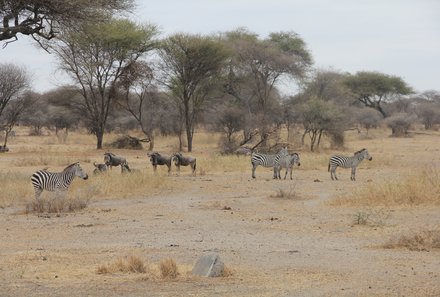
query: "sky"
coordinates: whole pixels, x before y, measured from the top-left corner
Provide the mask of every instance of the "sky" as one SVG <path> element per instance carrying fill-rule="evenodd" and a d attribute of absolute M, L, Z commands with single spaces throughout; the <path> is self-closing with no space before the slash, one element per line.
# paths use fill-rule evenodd
<path fill-rule="evenodd" d="M 243 27 L 265 39 L 271 32 L 290 31 L 297 33 L 305 42 L 314 59 L 314 67 L 318 69 L 328 69 L 352 73 L 359 71 L 377 71 L 385 74 L 399 76 L 418 92 L 429 90 L 440 90 L 440 1 L 436 0 L 244 0 L 136 0 L 137 6 L 133 14 L 126 16 L 139 23 L 151 23 L 159 26 L 162 38 L 175 33 L 208 34 L 234 30 Z M 67 83 L 67 76 L 57 68 L 57 61 L 54 56 L 38 48 L 31 38 L 19 35 L 19 40 L 0 49 L 0 63 L 13 63 L 23 67 L 32 75 L 34 91 L 44 92 Z M 295 92 L 293 88 L 283 85 L 284 93 Z"/>

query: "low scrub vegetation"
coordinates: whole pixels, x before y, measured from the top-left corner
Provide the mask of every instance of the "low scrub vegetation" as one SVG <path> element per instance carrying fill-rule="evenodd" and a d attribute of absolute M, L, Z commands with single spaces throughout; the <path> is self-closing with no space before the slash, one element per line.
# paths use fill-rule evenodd
<path fill-rule="evenodd" d="M 147 268 L 142 259 L 139 256 L 131 255 L 127 257 L 122 257 L 109 264 L 102 265 L 97 268 L 96 273 L 99 274 L 108 274 L 120 272 L 125 273 L 147 273 Z"/>
<path fill-rule="evenodd" d="M 32 201 L 26 204 L 25 214 L 34 213 L 58 213 L 73 212 L 81 210 L 85 208 L 89 205 L 91 197 L 81 197 L 79 196 L 71 198 L 67 198 L 61 194 L 50 195 L 53 197 L 47 197 Z"/>
<path fill-rule="evenodd" d="M 411 176 L 407 176 L 396 181 L 392 180 L 387 180 L 381 183 L 371 183 L 367 186 L 355 191 L 352 196 L 338 198 L 330 203 L 334 205 L 363 205 L 374 206 L 379 205 L 383 206 L 402 205 L 416 205 L 427 204 L 440 205 L 440 172 L 437 168 L 431 167 L 413 173 Z"/>
<path fill-rule="evenodd" d="M 390 241 L 383 245 L 383 248 L 389 249 L 404 248 L 413 251 L 430 251 L 433 249 L 440 249 L 440 230 L 429 230 L 427 231 L 422 231 L 416 234 L 408 235 L 402 235 L 395 239 L 390 240 Z"/>
<path fill-rule="evenodd" d="M 179 274 L 177 265 L 174 259 L 170 258 L 166 258 L 161 261 L 159 266 L 160 270 L 161 276 L 163 279 L 176 279 Z"/>
<path fill-rule="evenodd" d="M 272 198 L 280 199 L 293 200 L 297 200 L 301 199 L 301 196 L 297 193 L 295 184 L 286 189 L 281 188 L 277 190 L 275 194 L 270 196 Z"/>

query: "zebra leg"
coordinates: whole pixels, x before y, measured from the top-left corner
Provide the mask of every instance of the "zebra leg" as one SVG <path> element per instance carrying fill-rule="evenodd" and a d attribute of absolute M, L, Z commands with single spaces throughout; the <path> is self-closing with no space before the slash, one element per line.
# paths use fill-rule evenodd
<path fill-rule="evenodd" d="M 355 177 L 356 167 L 353 167 L 352 169 L 351 176 L 351 180 L 354 181 L 355 181 Z"/>
<path fill-rule="evenodd" d="M 331 176 L 332 180 L 338 180 L 337 176 L 336 175 L 336 168 L 338 167 L 333 167 L 329 170 L 331 171 Z"/>
<path fill-rule="evenodd" d="M 255 173 L 256 167 L 258 167 L 254 164 L 252 164 L 253 168 L 252 166 L 252 178 L 256 179 L 254 178 L 256 178 Z"/>
<path fill-rule="evenodd" d="M 40 197 L 40 196 L 43 190 L 40 188 L 35 188 L 35 197 L 38 202 Z"/>

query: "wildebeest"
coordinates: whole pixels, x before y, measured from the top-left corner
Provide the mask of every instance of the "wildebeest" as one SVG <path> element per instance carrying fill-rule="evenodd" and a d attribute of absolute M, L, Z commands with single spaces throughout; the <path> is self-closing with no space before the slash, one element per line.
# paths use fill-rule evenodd
<path fill-rule="evenodd" d="M 106 152 L 105 154 L 104 152 L 104 162 L 111 170 L 113 166 L 121 166 L 121 171 L 122 171 L 125 164 L 127 164 L 127 162 L 125 158 L 121 156 L 117 156 L 110 152 Z"/>
<path fill-rule="evenodd" d="M 98 174 L 102 173 L 107 172 L 107 165 L 105 164 L 98 163 L 98 164 L 95 162 L 93 162 L 93 164 L 95 167 L 94 171 L 93 172 L 95 175 Z"/>
<path fill-rule="evenodd" d="M 180 173 L 180 166 L 191 166 L 193 176 L 194 174 L 195 176 L 196 166 L 196 158 L 190 156 L 184 157 L 180 152 L 173 155 L 172 160 L 174 160 L 174 163 L 178 170 L 179 175 Z"/>
<path fill-rule="evenodd" d="M 157 152 L 152 152 L 154 153 L 150 153 L 146 154 L 150 157 L 150 161 L 153 166 L 154 170 L 155 173 L 158 165 L 163 166 L 161 165 L 166 165 L 168 168 L 168 174 L 170 174 L 171 170 L 171 158 L 170 156 L 162 155 L 161 154 Z"/>

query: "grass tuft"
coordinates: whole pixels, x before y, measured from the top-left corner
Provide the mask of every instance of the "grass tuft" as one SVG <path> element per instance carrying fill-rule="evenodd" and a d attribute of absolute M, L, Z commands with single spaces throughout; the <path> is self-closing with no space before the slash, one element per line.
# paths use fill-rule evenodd
<path fill-rule="evenodd" d="M 170 258 L 166 258 L 161 261 L 160 264 L 159 268 L 160 268 L 161 277 L 164 279 L 175 279 L 179 274 L 178 270 L 177 265 L 174 259 Z"/>
<path fill-rule="evenodd" d="M 405 248 L 412 251 L 429 251 L 433 249 L 440 249 L 440 230 L 436 230 L 434 231 L 430 230 L 428 231 L 422 231 L 418 234 L 406 235 L 402 235 L 396 239 L 391 240 L 387 243 L 381 247 L 388 249 Z"/>
<path fill-rule="evenodd" d="M 134 255 L 130 255 L 130 256 L 122 258 L 122 257 L 109 264 L 105 264 L 98 267 L 96 271 L 97 274 L 109 274 L 118 272 L 127 273 L 146 273 L 147 269 L 145 265 L 143 260 L 139 257 Z"/>

